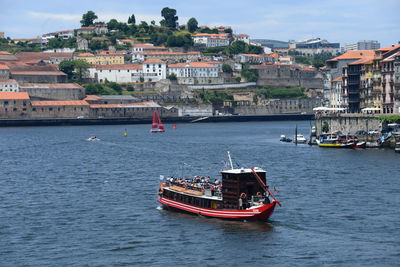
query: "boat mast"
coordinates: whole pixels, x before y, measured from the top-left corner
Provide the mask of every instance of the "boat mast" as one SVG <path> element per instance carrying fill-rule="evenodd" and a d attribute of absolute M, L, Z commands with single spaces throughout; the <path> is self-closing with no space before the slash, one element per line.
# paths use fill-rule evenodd
<path fill-rule="evenodd" d="M 233 170 L 233 165 L 230 153 L 231 152 L 227 151 L 228 155 L 229 162 L 230 162 L 231 169 Z"/>

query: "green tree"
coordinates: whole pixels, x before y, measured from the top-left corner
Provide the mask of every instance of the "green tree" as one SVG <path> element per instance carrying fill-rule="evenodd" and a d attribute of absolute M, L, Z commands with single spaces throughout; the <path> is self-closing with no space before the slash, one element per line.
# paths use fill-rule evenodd
<path fill-rule="evenodd" d="M 112 19 L 106 24 L 108 25 L 108 29 L 111 30 L 117 30 L 119 27 L 119 23 L 116 19 Z"/>
<path fill-rule="evenodd" d="M 327 121 L 324 121 L 322 128 L 322 132 L 326 132 L 325 133 L 329 132 L 329 125 Z"/>
<path fill-rule="evenodd" d="M 198 29 L 198 23 L 196 19 L 192 17 L 192 19 L 191 17 L 187 23 L 187 25 L 189 32 L 193 33 L 194 32 Z"/>
<path fill-rule="evenodd" d="M 175 73 L 171 73 L 171 74 L 167 76 L 167 80 L 168 79 L 172 81 L 176 81 L 177 79 L 177 77 Z"/>
<path fill-rule="evenodd" d="M 94 19 L 95 21 L 98 17 L 93 11 L 89 11 L 85 14 L 83 14 L 82 19 L 80 22 L 82 26 L 82 27 L 86 27 L 92 25 L 93 25 Z"/>
<path fill-rule="evenodd" d="M 248 82 L 257 82 L 258 78 L 258 74 L 257 70 L 253 69 L 250 69 L 248 65 L 244 64 L 242 67 L 241 76 L 245 78 Z"/>
<path fill-rule="evenodd" d="M 234 41 L 228 49 L 230 54 L 233 55 L 241 54 L 246 52 L 246 43 L 242 41 Z"/>
<path fill-rule="evenodd" d="M 75 67 L 75 62 L 73 61 L 67 60 L 63 60 L 65 61 L 61 61 L 59 65 L 59 70 L 67 74 L 67 76 L 69 80 L 73 78 Z"/>
<path fill-rule="evenodd" d="M 232 73 L 233 71 L 230 65 L 224 63 L 222 66 L 222 71 L 225 73 Z"/>
<path fill-rule="evenodd" d="M 75 71 L 77 75 L 78 81 L 80 82 L 82 81 L 82 77 L 86 74 L 90 66 L 90 65 L 87 61 L 82 59 L 77 59 L 79 60 L 74 60 L 74 63 Z"/>
<path fill-rule="evenodd" d="M 131 14 L 133 15 L 129 17 L 128 20 L 128 24 L 135 24 L 136 22 L 136 20 L 134 14 Z"/>
<path fill-rule="evenodd" d="M 175 9 L 171 9 L 167 7 L 166 7 L 162 9 L 161 14 L 164 19 L 159 23 L 163 26 L 167 27 L 171 29 L 176 29 L 176 23 L 178 20 L 178 16 L 176 16 L 176 12 L 177 13 Z"/>

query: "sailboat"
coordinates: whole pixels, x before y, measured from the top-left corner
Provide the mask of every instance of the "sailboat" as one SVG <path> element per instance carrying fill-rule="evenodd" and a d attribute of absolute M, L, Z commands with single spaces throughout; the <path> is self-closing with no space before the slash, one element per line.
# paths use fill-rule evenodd
<path fill-rule="evenodd" d="M 160 117 L 156 111 L 154 111 L 153 115 L 152 124 L 150 132 L 154 133 L 161 132 L 165 132 L 165 129 L 163 123 L 161 121 Z"/>

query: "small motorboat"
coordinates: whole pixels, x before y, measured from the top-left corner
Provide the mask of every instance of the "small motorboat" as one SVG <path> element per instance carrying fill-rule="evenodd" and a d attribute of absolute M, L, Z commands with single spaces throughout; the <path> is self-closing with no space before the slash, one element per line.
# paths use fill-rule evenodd
<path fill-rule="evenodd" d="M 294 136 L 294 142 L 297 142 L 299 144 L 303 144 L 307 143 L 307 139 L 301 134 L 296 134 L 298 135 Z"/>
<path fill-rule="evenodd" d="M 285 135 L 281 135 L 280 138 L 281 143 L 282 142 L 286 142 L 286 136 Z"/>
<path fill-rule="evenodd" d="M 400 153 L 400 142 L 397 142 L 395 145 L 395 149 L 394 149 L 396 153 Z"/>
<path fill-rule="evenodd" d="M 366 148 L 367 144 L 367 143 L 363 141 L 361 142 L 357 142 L 353 143 L 353 148 Z"/>
<path fill-rule="evenodd" d="M 100 139 L 95 136 L 91 136 L 86 140 L 89 141 L 100 141 Z"/>

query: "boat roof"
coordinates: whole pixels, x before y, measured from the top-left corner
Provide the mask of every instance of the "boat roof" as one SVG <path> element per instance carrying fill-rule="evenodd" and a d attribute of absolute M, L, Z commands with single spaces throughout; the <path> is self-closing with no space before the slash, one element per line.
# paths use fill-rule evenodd
<path fill-rule="evenodd" d="M 221 173 L 237 174 L 248 173 L 252 173 L 252 170 L 249 168 L 240 168 L 238 169 L 232 169 L 222 170 Z M 259 172 L 267 172 L 261 168 L 257 167 L 254 167 L 254 171 Z"/>

